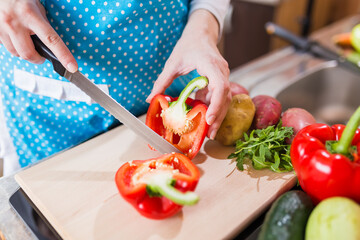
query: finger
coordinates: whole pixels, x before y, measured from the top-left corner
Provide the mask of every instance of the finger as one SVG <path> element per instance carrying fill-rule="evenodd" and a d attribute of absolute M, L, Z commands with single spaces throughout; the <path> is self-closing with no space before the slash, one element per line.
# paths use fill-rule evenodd
<path fill-rule="evenodd" d="M 217 132 L 219 129 L 227 113 L 227 110 L 229 105 L 231 101 L 231 92 L 229 92 L 228 95 L 227 100 L 226 100 L 224 105 L 221 111 L 217 116 L 213 124 L 211 125 L 210 126 L 208 132 L 208 138 L 213 139 L 211 140 L 215 139 Z"/>
<path fill-rule="evenodd" d="M 0 35 L 0 40 L 1 44 L 3 44 L 6 49 L 13 55 L 17 57 L 19 57 L 20 56 L 13 45 L 9 36 L 7 35 L 2 35 L 1 37 Z"/>
<path fill-rule="evenodd" d="M 150 94 L 146 100 L 146 102 L 150 102 L 155 95 L 160 94 L 165 92 L 166 88 L 168 88 L 176 77 L 178 77 L 178 73 L 173 66 L 174 66 L 171 62 L 167 61 L 163 70 L 156 81 L 155 82 L 152 90 Z"/>
<path fill-rule="evenodd" d="M 206 116 L 207 122 L 210 126 L 213 123 L 219 111 L 224 107 L 223 105 L 225 102 L 227 97 L 226 97 L 230 91 L 229 84 L 228 80 L 218 71 L 214 70 L 210 70 L 212 71 L 208 71 L 208 73 L 206 77 L 209 79 L 209 83 L 208 87 L 209 91 L 206 97 L 210 97 L 210 103 L 207 112 Z"/>
<path fill-rule="evenodd" d="M 206 104 L 207 105 L 209 105 L 210 101 L 210 98 L 208 98 L 209 92 L 208 87 L 201 89 L 197 91 L 196 91 L 195 95 L 195 99 L 199 100 Z"/>
<path fill-rule="evenodd" d="M 40 11 L 40 12 L 45 20 L 48 21 L 47 17 L 46 16 L 46 10 L 43 5 L 40 1 L 36 1 L 36 5 L 37 5 Z"/>
<path fill-rule="evenodd" d="M 208 135 L 210 139 L 214 139 L 217 129 L 219 128 L 222 121 L 225 116 L 227 110 L 228 104 L 228 92 L 226 93 L 223 91 L 214 91 L 212 94 L 209 107 L 208 108 L 206 115 L 206 120 L 208 124 L 210 126 L 209 130 Z M 218 90 L 221 87 L 217 87 Z"/>
<path fill-rule="evenodd" d="M 70 51 L 60 37 L 46 20 L 41 17 L 37 16 L 32 19 L 32 20 L 29 24 L 30 29 L 35 33 L 36 33 L 39 38 L 53 53 L 58 59 L 61 63 L 68 71 L 73 72 L 77 71 L 78 67 L 77 63 Z"/>
<path fill-rule="evenodd" d="M 17 32 L 11 32 L 10 34 L 10 38 L 17 52 L 20 56 L 23 59 L 35 64 L 40 64 L 44 62 L 44 58 L 40 56 L 38 52 L 35 49 L 29 34 L 27 33 L 28 34 L 24 33 L 27 31 L 19 31 Z"/>
<path fill-rule="evenodd" d="M 231 100 L 230 84 L 228 80 L 228 71 L 223 71 L 219 68 L 212 68 L 209 66 L 204 66 L 204 68 L 198 69 L 199 73 L 203 73 L 207 72 L 207 77 L 209 80 L 209 86 L 208 84 L 209 91 L 206 97 L 210 96 L 210 103 L 206 115 L 206 121 L 210 127 L 208 132 L 208 136 L 210 139 L 214 139 L 217 131 L 221 124 L 226 114 L 228 106 Z"/>

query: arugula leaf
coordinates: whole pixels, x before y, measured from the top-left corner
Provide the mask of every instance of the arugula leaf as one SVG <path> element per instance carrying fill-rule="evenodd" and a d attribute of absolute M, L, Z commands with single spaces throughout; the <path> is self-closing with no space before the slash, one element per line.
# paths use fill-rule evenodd
<path fill-rule="evenodd" d="M 245 159 L 251 159 L 254 169 L 261 169 L 268 168 L 275 172 L 288 172 L 293 170 L 293 168 L 290 157 L 290 144 L 285 143 L 285 140 L 293 135 L 293 131 L 292 127 L 282 127 L 281 120 L 277 125 L 273 125 L 263 129 L 256 129 L 251 131 L 249 135 L 245 133 L 243 139 L 238 140 L 236 143 L 236 150 L 228 156 L 228 159 L 236 159 L 238 169 L 242 171 Z"/>

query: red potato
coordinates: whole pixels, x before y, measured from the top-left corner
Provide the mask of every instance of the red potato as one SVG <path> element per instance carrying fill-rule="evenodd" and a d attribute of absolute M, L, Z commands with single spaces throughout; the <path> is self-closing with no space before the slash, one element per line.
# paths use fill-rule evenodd
<path fill-rule="evenodd" d="M 244 94 L 249 95 L 249 93 L 247 89 L 241 85 L 237 83 L 233 82 L 230 82 L 230 88 L 232 96 L 234 96 L 240 94 Z M 205 88 L 200 90 L 195 93 L 195 99 L 196 99 L 200 100 L 206 104 L 209 104 L 210 99 L 207 99 L 211 96 L 207 96 L 208 94 L 208 88 Z"/>
<path fill-rule="evenodd" d="M 316 123 L 316 121 L 312 114 L 305 110 L 306 109 L 298 108 L 290 108 L 284 112 L 281 117 L 282 122 L 282 126 L 287 127 L 293 127 L 294 134 L 292 138 L 287 141 L 287 143 L 291 143 L 295 135 L 303 128 L 309 125 Z"/>
<path fill-rule="evenodd" d="M 230 82 L 230 89 L 232 96 L 234 96 L 240 94 L 244 94 L 249 95 L 249 93 L 247 89 L 241 85 L 237 83 L 233 82 Z"/>
<path fill-rule="evenodd" d="M 282 110 L 282 107 L 280 102 L 276 99 L 270 96 L 266 95 L 259 95 L 254 97 L 253 96 L 252 100 L 256 108 L 256 110 L 252 126 L 253 129 L 263 129 L 269 126 L 277 124 L 279 122 Z"/>

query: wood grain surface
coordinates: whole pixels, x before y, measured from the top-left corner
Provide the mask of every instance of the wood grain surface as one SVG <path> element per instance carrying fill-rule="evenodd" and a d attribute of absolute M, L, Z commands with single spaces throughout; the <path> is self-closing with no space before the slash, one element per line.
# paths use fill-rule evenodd
<path fill-rule="evenodd" d="M 218 239 L 232 238 L 240 232 L 268 207 L 275 198 L 292 187 L 296 181 L 294 173 L 279 174 L 266 170 L 254 170 L 251 166 L 242 172 L 236 169 L 236 163 L 226 157 L 235 149 L 231 147 L 224 147 L 215 141 L 205 140 L 202 149 L 192 161 L 200 168 L 201 176 L 196 192 L 200 197 L 199 203 L 194 206 L 187 206 L 176 216 L 163 220 L 151 220 L 143 217 L 129 204 L 121 197 L 117 190 L 114 179 L 115 174 L 119 167 L 126 161 L 152 158 L 161 154 L 150 149 L 145 142 L 124 126 L 121 126 L 38 164 L 19 173 L 14 178 L 63 239 L 89 240 L 94 239 Z"/>

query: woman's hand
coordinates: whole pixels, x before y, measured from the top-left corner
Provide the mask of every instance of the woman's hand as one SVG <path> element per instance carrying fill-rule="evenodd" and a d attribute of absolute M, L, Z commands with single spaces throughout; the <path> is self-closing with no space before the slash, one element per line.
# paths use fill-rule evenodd
<path fill-rule="evenodd" d="M 67 70 L 74 73 L 78 67 L 76 61 L 60 37 L 51 26 L 47 20 L 44 8 L 38 0 L 0 0 L 0 41 L 11 54 L 20 57 L 33 63 L 39 64 L 44 62 L 44 58 L 37 53 L 32 42 L 30 35 L 36 34 L 55 55 Z"/>
<path fill-rule="evenodd" d="M 182 35 L 166 63 L 162 73 L 159 76 L 155 83 L 152 91 L 147 100 L 148 103 L 156 94 L 163 93 L 167 87 L 169 87 L 175 78 L 188 73 L 195 69 L 202 76 L 206 76 L 209 81 L 206 98 L 209 105 L 206 118 L 207 122 L 210 126 L 208 133 L 209 139 L 214 139 L 219 128 L 227 112 L 228 107 L 231 100 L 231 95 L 229 85 L 229 68 L 227 63 L 221 55 L 216 45 L 219 31 L 219 26 L 214 16 L 209 12 L 205 10 L 196 10 L 191 15 Z"/>

